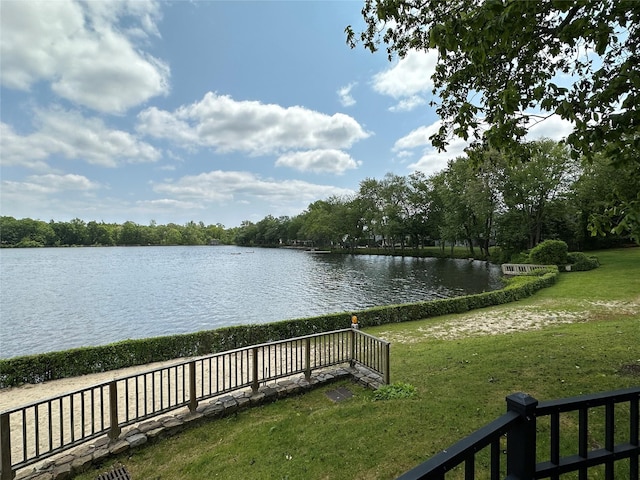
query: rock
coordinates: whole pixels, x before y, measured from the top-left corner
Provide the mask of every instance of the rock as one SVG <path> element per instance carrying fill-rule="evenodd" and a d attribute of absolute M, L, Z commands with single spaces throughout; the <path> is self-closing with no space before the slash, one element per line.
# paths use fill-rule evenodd
<path fill-rule="evenodd" d="M 159 421 L 151 420 L 153 421 L 148 421 L 139 425 L 138 428 L 140 432 L 145 433 L 156 429 L 161 427 L 162 426 Z"/>
<path fill-rule="evenodd" d="M 147 443 L 147 437 L 144 433 L 139 433 L 134 435 L 126 437 L 126 440 L 132 448 L 134 448 L 142 445 L 146 443 Z"/>
<path fill-rule="evenodd" d="M 71 462 L 60 465 L 58 465 L 54 468 L 52 477 L 58 480 L 63 480 L 71 478 Z"/>
<path fill-rule="evenodd" d="M 146 434 L 148 439 L 151 440 L 160 437 L 165 430 L 163 427 L 161 427 L 156 429 L 148 431 Z"/>
<path fill-rule="evenodd" d="M 109 448 L 109 450 L 111 454 L 116 455 L 125 451 L 129 449 L 130 445 L 126 440 L 120 440 L 112 444 Z"/>
<path fill-rule="evenodd" d="M 222 416 L 223 412 L 224 412 L 224 408 L 222 405 L 218 404 L 209 404 L 204 410 L 203 408 L 202 414 L 206 417 L 215 417 Z"/>
<path fill-rule="evenodd" d="M 259 392 L 257 393 L 252 395 L 250 399 L 250 403 L 252 406 L 255 405 L 259 405 L 263 403 L 265 398 L 265 394 L 263 392 Z"/>

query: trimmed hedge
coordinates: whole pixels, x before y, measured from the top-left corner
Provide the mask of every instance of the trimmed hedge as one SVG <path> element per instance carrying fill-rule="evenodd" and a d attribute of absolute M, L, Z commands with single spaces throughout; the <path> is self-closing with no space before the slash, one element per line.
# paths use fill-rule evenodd
<path fill-rule="evenodd" d="M 0 389 L 28 383 L 36 383 L 186 357 L 200 356 L 273 341 L 346 328 L 350 325 L 351 314 L 357 314 L 360 326 L 365 327 L 423 319 L 447 314 L 460 313 L 475 309 L 512 302 L 530 296 L 538 290 L 555 284 L 557 271 L 537 277 L 517 277 L 507 280 L 507 284 L 503 289 L 479 294 L 417 303 L 377 307 L 357 312 L 338 313 L 317 317 L 289 320 L 271 323 L 229 327 L 195 333 L 124 341 L 102 346 L 82 348 L 0 360 Z"/>
<path fill-rule="evenodd" d="M 586 271 L 594 269 L 599 267 L 599 262 L 596 256 L 588 256 L 581 252 L 570 252 L 567 256 L 568 263 L 571 265 L 571 271 Z"/>
<path fill-rule="evenodd" d="M 537 245 L 530 251 L 529 256 L 531 263 L 549 265 L 563 265 L 567 263 L 568 246 L 567 246 L 566 242 L 559 240 L 545 240 Z"/>

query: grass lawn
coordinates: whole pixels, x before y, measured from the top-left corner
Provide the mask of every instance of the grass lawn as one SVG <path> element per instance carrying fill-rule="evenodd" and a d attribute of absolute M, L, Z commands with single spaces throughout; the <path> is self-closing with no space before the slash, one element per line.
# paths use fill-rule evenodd
<path fill-rule="evenodd" d="M 367 329 L 368 333 L 391 340 L 391 381 L 408 383 L 416 387 L 417 393 L 411 398 L 374 401 L 372 392 L 349 382 L 325 386 L 310 393 L 241 412 L 231 417 L 211 422 L 145 448 L 134 450 L 115 460 L 126 465 L 133 479 L 392 479 L 506 412 L 505 396 L 515 392 L 526 392 L 541 401 L 640 385 L 640 248 L 596 252 L 603 266 L 593 271 L 562 274 L 556 285 L 520 302 L 461 314 Z M 334 404 L 324 393 L 342 384 L 354 393 L 353 398 Z M 76 478 L 91 480 L 115 462 L 111 461 Z M 593 444 L 600 442 L 594 422 Z M 572 424 L 576 420 L 568 416 L 563 423 Z"/>

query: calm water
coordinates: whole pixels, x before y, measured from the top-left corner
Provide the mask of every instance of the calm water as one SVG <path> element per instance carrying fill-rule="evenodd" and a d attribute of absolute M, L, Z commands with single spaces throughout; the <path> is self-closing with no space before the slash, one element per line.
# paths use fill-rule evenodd
<path fill-rule="evenodd" d="M 378 305 L 412 302 L 492 290 L 500 287 L 500 267 L 464 260 L 422 259 L 376 256 L 325 255 L 285 249 L 254 249 L 220 246 L 216 247 L 176 247 L 0 249 L 0 358 L 67 349 L 80 346 L 104 344 L 126 339 L 192 332 L 237 324 L 260 323 L 319 315 L 326 313 L 358 310 Z"/>

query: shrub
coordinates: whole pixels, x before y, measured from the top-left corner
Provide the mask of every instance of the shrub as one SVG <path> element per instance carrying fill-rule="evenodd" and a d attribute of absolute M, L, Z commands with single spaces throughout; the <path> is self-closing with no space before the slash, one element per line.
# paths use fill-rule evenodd
<path fill-rule="evenodd" d="M 571 266 L 571 271 L 586 271 L 594 269 L 600 266 L 597 257 L 592 256 L 588 256 L 581 252 L 572 252 L 567 255 L 567 261 Z"/>
<path fill-rule="evenodd" d="M 532 249 L 529 255 L 531 262 L 535 264 L 554 265 L 563 265 L 567 264 L 568 247 L 565 241 L 558 240 L 546 240 Z"/>
<path fill-rule="evenodd" d="M 522 252 L 513 255 L 508 263 L 519 264 L 525 264 L 530 263 L 529 255 L 526 253 Z"/>
<path fill-rule="evenodd" d="M 383 385 L 374 392 L 373 398 L 375 401 L 382 400 L 386 400 L 413 397 L 416 393 L 416 387 L 408 383 L 396 382 L 389 385 Z"/>
<path fill-rule="evenodd" d="M 553 273 L 558 274 L 559 270 L 558 266 L 554 265 L 546 265 L 548 266 L 539 267 L 535 268 L 529 272 L 523 275 L 528 276 L 541 276 L 547 273 Z"/>

